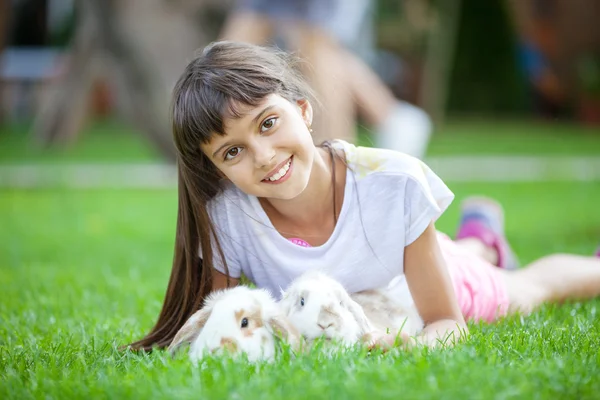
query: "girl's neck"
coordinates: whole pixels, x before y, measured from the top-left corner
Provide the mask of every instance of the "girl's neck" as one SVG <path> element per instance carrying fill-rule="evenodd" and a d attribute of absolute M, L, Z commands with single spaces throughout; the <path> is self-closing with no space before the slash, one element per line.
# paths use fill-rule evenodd
<path fill-rule="evenodd" d="M 285 200 L 259 199 L 263 208 L 277 230 L 285 236 L 293 236 L 304 231 L 314 232 L 316 227 L 323 227 L 325 231 L 333 230 L 342 205 L 346 176 L 345 165 L 334 157 L 333 159 L 336 163 L 335 202 L 335 218 L 334 214 L 334 187 L 332 180 L 333 168 L 329 150 L 322 148 L 316 148 L 314 161 L 309 182 L 305 190 L 298 196 L 291 200 Z"/>

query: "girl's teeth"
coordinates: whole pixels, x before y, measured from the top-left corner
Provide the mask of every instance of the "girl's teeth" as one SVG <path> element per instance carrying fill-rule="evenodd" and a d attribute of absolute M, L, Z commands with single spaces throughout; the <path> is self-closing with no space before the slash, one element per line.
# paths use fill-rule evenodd
<path fill-rule="evenodd" d="M 271 181 L 276 181 L 278 180 L 285 175 L 285 173 L 289 170 L 291 162 L 291 160 L 286 164 L 276 173 L 271 177 L 268 179 Z"/>

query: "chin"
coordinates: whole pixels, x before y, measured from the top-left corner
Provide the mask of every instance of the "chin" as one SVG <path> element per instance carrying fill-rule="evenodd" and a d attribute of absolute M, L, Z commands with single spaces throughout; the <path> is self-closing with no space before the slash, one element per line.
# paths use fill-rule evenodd
<path fill-rule="evenodd" d="M 308 181 L 302 182 L 298 182 L 299 179 L 297 180 L 285 182 L 281 187 L 274 186 L 268 193 L 264 193 L 263 197 L 272 199 L 283 200 L 292 200 L 301 195 L 308 185 Z M 293 178 L 299 178 L 298 176 Z"/>

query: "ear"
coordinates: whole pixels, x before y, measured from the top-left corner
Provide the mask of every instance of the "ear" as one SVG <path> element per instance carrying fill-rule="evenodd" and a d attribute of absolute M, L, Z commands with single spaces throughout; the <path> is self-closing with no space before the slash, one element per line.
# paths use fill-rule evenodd
<path fill-rule="evenodd" d="M 299 99 L 301 100 L 297 100 L 297 104 L 300 109 L 302 117 L 308 127 L 312 126 L 313 116 L 313 111 L 312 107 L 310 103 L 307 99 Z"/>
<path fill-rule="evenodd" d="M 354 318 L 357 322 L 363 334 L 367 334 L 373 331 L 374 329 L 364 311 L 362 307 L 352 299 L 350 297 L 347 292 L 341 292 L 342 303 L 345 308 L 350 311 Z"/>
<path fill-rule="evenodd" d="M 198 311 L 192 315 L 180 329 L 175 336 L 168 348 L 168 352 L 172 354 L 180 347 L 184 344 L 190 343 L 197 338 L 207 321 L 211 313 L 212 309 L 205 308 Z"/>
<path fill-rule="evenodd" d="M 276 338 L 282 338 L 287 341 L 294 350 L 298 348 L 300 344 L 301 336 L 297 329 L 283 316 L 276 316 L 271 318 L 267 321 L 267 325 L 269 330 Z"/>
<path fill-rule="evenodd" d="M 278 303 L 280 308 L 281 308 L 284 315 L 289 315 L 291 308 L 292 303 L 288 293 L 283 290 L 280 289 L 280 299 Z"/>

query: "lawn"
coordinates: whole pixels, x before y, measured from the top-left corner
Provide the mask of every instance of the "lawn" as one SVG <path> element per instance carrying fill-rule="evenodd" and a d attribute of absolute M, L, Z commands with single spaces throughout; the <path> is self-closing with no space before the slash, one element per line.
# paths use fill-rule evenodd
<path fill-rule="evenodd" d="M 499 120 L 495 121 L 463 118 L 450 120 L 434 132 L 428 151 L 428 156 L 463 154 L 572 155 L 600 155 L 600 135 L 597 128 L 585 127 L 557 122 L 541 122 L 517 120 Z M 0 164 L 14 163 L 129 162 L 149 162 L 160 161 L 160 157 L 144 138 L 124 123 L 112 120 L 90 124 L 85 132 L 75 144 L 66 149 L 57 148 L 41 149 L 31 146 L 30 132 L 26 124 L 0 127 Z M 369 135 L 367 127 L 361 126 L 359 130 L 359 143 L 369 145 L 373 138 Z"/>
<path fill-rule="evenodd" d="M 17 190 L 0 188 L 0 399 L 55 398 L 307 398 L 482 398 L 596 398 L 600 390 L 600 300 L 545 307 L 528 318 L 513 317 L 491 325 L 471 325 L 471 339 L 453 350 L 419 351 L 393 356 L 349 352 L 329 361 L 316 353 L 282 359 L 272 365 L 252 365 L 227 359 L 210 360 L 203 368 L 193 368 L 182 353 L 173 360 L 162 352 L 143 355 L 117 351 L 118 347 L 142 336 L 152 327 L 161 305 L 170 270 L 177 206 L 175 190 Z M 488 194 L 500 200 L 507 208 L 507 232 L 524 264 L 548 253 L 562 251 L 589 255 L 600 242 L 600 182 L 568 182 L 481 184 L 448 182 L 458 199 L 438 222 L 439 229 L 452 235 L 458 218 L 458 202 L 469 194 Z M 453 120 L 433 136 L 429 155 L 470 154 L 600 155 L 600 137 L 591 129 L 558 124 L 506 121 Z M 0 164 L 94 162 L 153 162 L 161 160 L 150 146 L 123 124 L 111 121 L 93 124 L 78 143 L 68 150 L 30 148 L 26 126 L 0 128 Z M 369 142 L 363 128 L 361 142 Z"/>
<path fill-rule="evenodd" d="M 169 275 L 176 213 L 176 191 L 111 190 L 5 190 L 0 191 L 0 293 L 0 398 L 158 398 L 298 399 L 317 398 L 362 399 L 366 398 L 497 399 L 515 398 L 538 399 L 556 398 L 593 399 L 600 393 L 600 300 L 544 308 L 528 318 L 513 317 L 492 325 L 471 325 L 471 339 L 453 350 L 417 351 L 392 357 L 351 352 L 329 360 L 312 353 L 293 359 L 285 358 L 272 365 L 251 365 L 226 359 L 210 360 L 204 368 L 193 368 L 182 355 L 173 360 L 160 351 L 145 356 L 119 352 L 117 347 L 141 336 L 151 328 L 159 311 Z M 458 216 L 457 203 L 468 194 L 483 193 L 499 198 L 508 210 L 507 231 L 524 263 L 553 251 L 566 251 L 589 255 L 600 241 L 599 183 L 450 184 L 458 199 L 438 224 L 439 229 L 452 234 Z"/>

